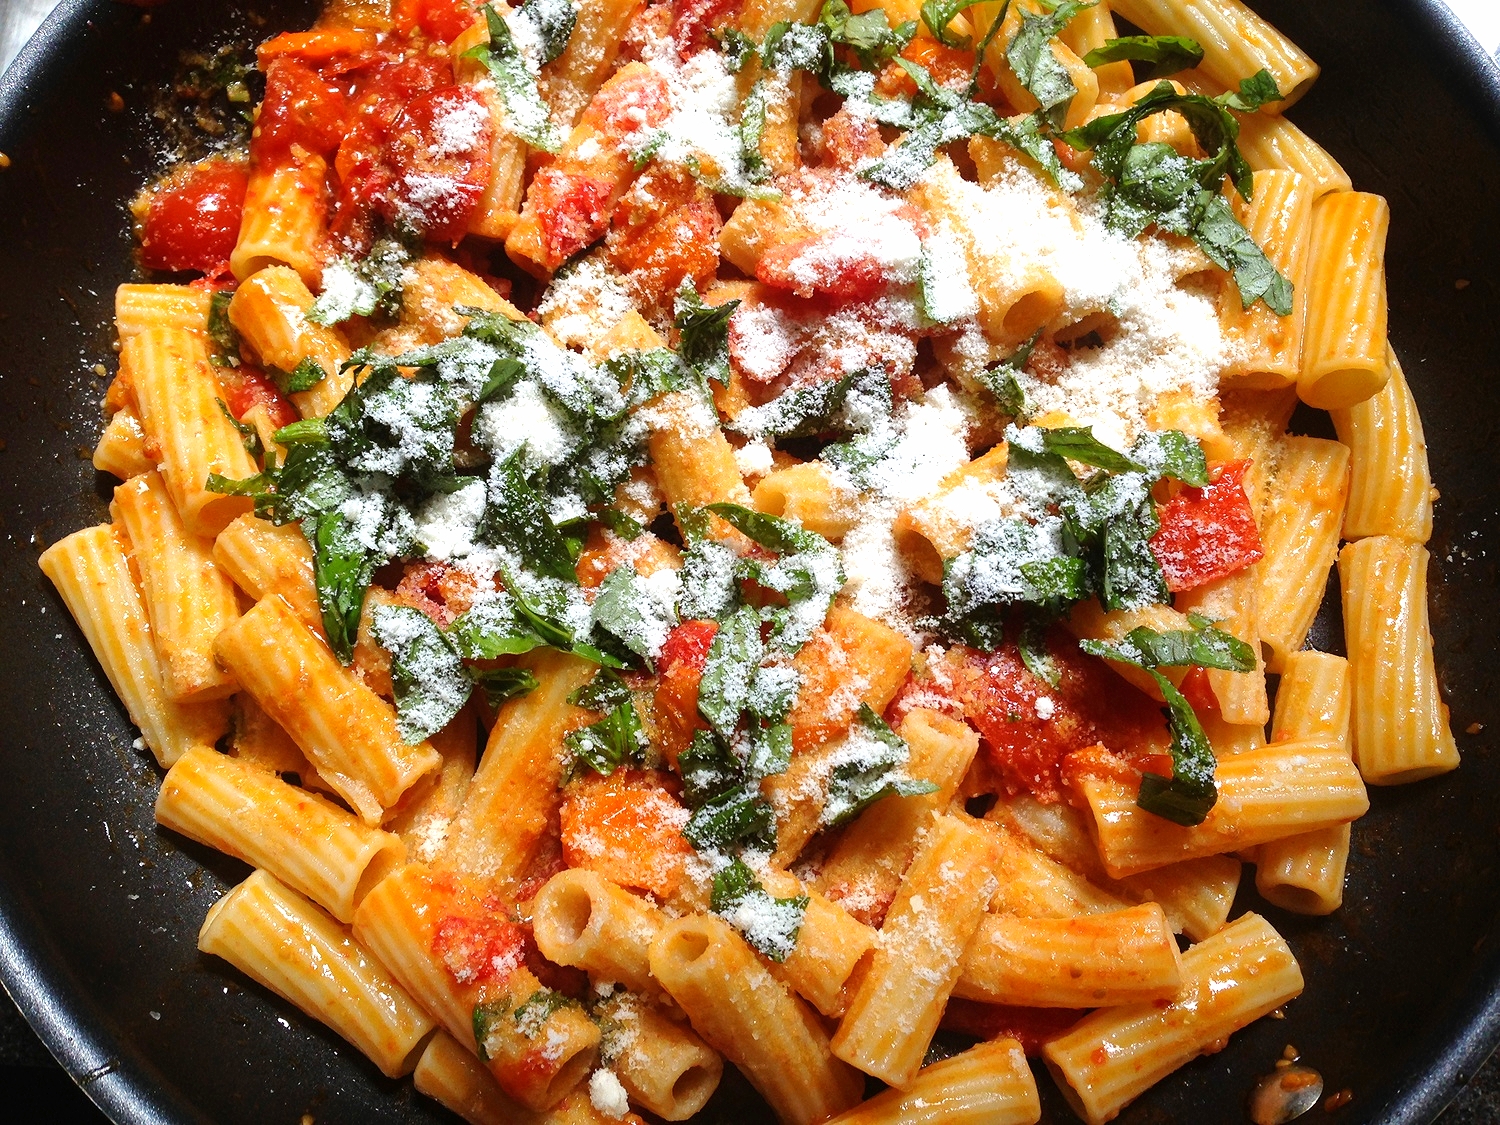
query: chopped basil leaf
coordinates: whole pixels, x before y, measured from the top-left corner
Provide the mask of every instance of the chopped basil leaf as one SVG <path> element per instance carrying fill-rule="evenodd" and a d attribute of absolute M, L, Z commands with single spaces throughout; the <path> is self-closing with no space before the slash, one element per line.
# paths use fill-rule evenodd
<path fill-rule="evenodd" d="M 1040 329 L 1011 356 L 993 366 L 978 373 L 979 382 L 994 395 L 1001 409 L 1019 421 L 1024 422 L 1029 415 L 1025 395 L 1017 376 L 1025 367 L 1042 333 Z"/>
<path fill-rule="evenodd" d="M 1077 89 L 1067 71 L 1051 49 L 1051 42 L 1079 10 L 1092 6 L 1092 2 L 1081 3 L 1076 0 L 1061 0 L 1050 13 L 1038 15 L 1022 9 L 1022 26 L 1006 48 L 1006 58 L 1017 78 L 1038 102 L 1040 115 L 1055 128 L 1060 127 Z"/>
<path fill-rule="evenodd" d="M 1067 459 L 1100 468 L 1112 473 L 1140 471 L 1143 466 L 1100 442 L 1092 435 L 1092 427 L 1059 427 L 1041 430 L 1042 439 L 1046 449 Z"/>
<path fill-rule="evenodd" d="M 608 776 L 623 763 L 640 761 L 648 745 L 636 709 L 627 692 L 625 700 L 609 709 L 602 719 L 566 734 L 563 745 L 575 758 L 603 776 Z"/>
<path fill-rule="evenodd" d="M 699 684 L 698 711 L 716 733 L 727 741 L 732 739 L 743 712 L 750 708 L 756 673 L 764 652 L 760 633 L 761 621 L 759 613 L 752 607 L 741 607 L 722 621 L 712 641 Z"/>
<path fill-rule="evenodd" d="M 663 602 L 656 594 L 652 585 L 629 565 L 622 565 L 613 570 L 601 585 L 592 607 L 593 620 L 638 656 L 649 662 L 652 652 L 659 649 L 667 634 L 677 623 L 677 616 L 671 602 Z"/>
<path fill-rule="evenodd" d="M 937 40 L 947 46 L 961 50 L 969 48 L 973 42 L 971 37 L 955 35 L 949 31 L 949 26 L 955 17 L 978 4 L 982 0 L 924 0 L 920 10 L 921 19 Z M 1003 14 L 998 18 L 1004 19 Z"/>
<path fill-rule="evenodd" d="M 1228 106 L 1246 104 L 1275 89 L 1275 81 L 1257 76 L 1243 84 L 1246 93 L 1214 99 L 1195 94 L 1179 94 L 1170 82 L 1162 82 L 1126 112 L 1103 116 L 1060 136 L 1077 149 L 1093 149 L 1093 164 L 1107 182 L 1101 195 L 1106 225 L 1128 237 L 1136 236 L 1153 222 L 1169 232 L 1193 238 L 1214 263 L 1233 272 L 1245 308 L 1261 299 L 1278 315 L 1291 315 L 1292 284 L 1279 273 L 1234 216 L 1219 188 L 1226 174 L 1242 198 L 1250 199 L 1254 174 L 1235 143 L 1240 129 Z M 1210 156 L 1202 160 L 1183 157 L 1165 143 L 1137 143 L 1137 127 L 1147 116 L 1173 110 L 1185 118 L 1199 143 Z"/>
<path fill-rule="evenodd" d="M 1047 647 L 1045 618 L 1040 614 L 1032 613 L 1022 627 L 1018 639 L 1018 650 L 1024 665 L 1032 674 L 1054 688 L 1059 687 L 1061 680 L 1061 671 L 1056 661 L 1051 655 Z"/>
<path fill-rule="evenodd" d="M 322 418 L 309 418 L 290 423 L 273 433 L 274 442 L 287 446 L 301 444 L 326 444 L 328 440 L 327 426 Z"/>
<path fill-rule="evenodd" d="M 849 822 L 871 805 L 889 796 L 910 796 L 935 792 L 939 787 L 929 782 L 909 777 L 902 771 L 909 757 L 909 747 L 868 704 L 862 704 L 844 746 L 835 752 L 820 822 L 823 827 L 835 827 Z"/>
<path fill-rule="evenodd" d="M 1143 626 L 1130 631 L 1121 642 L 1111 644 L 1095 640 L 1080 641 L 1080 647 L 1093 655 L 1124 662 L 1144 668 L 1195 666 L 1235 672 L 1250 672 L 1256 668 L 1255 653 L 1249 645 L 1219 628 L 1210 620 L 1198 614 L 1189 614 L 1191 629 L 1157 632 Z"/>
<path fill-rule="evenodd" d="M 736 844 L 759 845 L 774 850 L 775 818 L 773 809 L 760 795 L 758 783 L 750 783 L 726 791 L 700 805 L 693 813 L 682 832 L 696 850 L 720 849 Z"/>
<path fill-rule="evenodd" d="M 868 71 L 878 68 L 895 56 L 909 44 L 916 32 L 916 21 L 907 21 L 893 28 L 889 24 L 887 12 L 878 6 L 855 16 L 843 0 L 826 0 L 818 22 L 827 29 L 832 43 L 850 48 L 858 58 L 861 68 Z"/>
<path fill-rule="evenodd" d="M 216 399 L 216 403 L 224 416 L 241 436 L 242 445 L 252 458 L 258 459 L 264 456 L 265 451 L 259 435 L 259 431 L 251 424 L 243 422 L 234 416 L 222 399 Z M 218 477 L 222 481 L 224 477 Z"/>
<path fill-rule="evenodd" d="M 1220 104 L 1232 109 L 1244 112 L 1253 112 L 1259 110 L 1263 105 L 1280 100 L 1283 96 L 1274 78 L 1268 70 L 1263 69 L 1254 75 L 1241 81 L 1236 91 L 1221 95 L 1216 99 Z"/>
<path fill-rule="evenodd" d="M 730 379 L 728 344 L 728 322 L 740 302 L 736 299 L 714 306 L 705 305 L 690 280 L 685 278 L 674 301 L 674 325 L 679 338 L 678 355 L 682 361 L 706 379 L 727 387 Z"/>
<path fill-rule="evenodd" d="M 763 887 L 750 867 L 737 858 L 715 874 L 711 896 L 711 910 L 726 920 L 758 951 L 777 963 L 783 962 L 793 950 L 810 900 L 806 895 L 784 898 L 773 897 Z"/>
<path fill-rule="evenodd" d="M 207 330 L 210 341 L 215 347 L 217 354 L 230 358 L 234 363 L 238 363 L 240 356 L 240 337 L 229 316 L 228 309 L 234 295 L 235 289 L 217 289 L 210 295 Z"/>
<path fill-rule="evenodd" d="M 541 493 L 530 485 L 520 468 L 518 453 L 496 466 L 491 475 L 485 512 L 479 527 L 479 534 L 485 541 L 502 545 L 513 551 L 540 574 L 566 582 L 576 580 L 575 562 L 567 543 L 548 513 Z"/>
<path fill-rule="evenodd" d="M 371 632 L 377 642 L 390 653 L 398 733 L 407 745 L 418 744 L 443 728 L 457 715 L 472 694 L 473 682 L 455 646 L 426 614 L 409 605 L 378 605 L 372 613 Z"/>
<path fill-rule="evenodd" d="M 333 510 L 305 520 L 303 530 L 313 549 L 315 583 L 326 636 L 335 655 L 346 665 L 351 659 L 365 594 L 377 565 L 374 553 L 361 541 L 353 527 L 340 511 Z"/>
<path fill-rule="evenodd" d="M 678 755 L 678 769 L 682 779 L 682 797 L 687 806 L 695 810 L 742 783 L 743 768 L 731 751 L 708 731 L 699 730 L 695 733 L 689 746 Z"/>
<path fill-rule="evenodd" d="M 540 1034 L 544 1025 L 550 1017 L 560 1010 L 578 1006 L 576 1001 L 562 993 L 543 986 L 528 997 L 515 1011 L 513 1017 L 519 1031 L 529 1039 L 536 1039 Z"/>
<path fill-rule="evenodd" d="M 508 111 L 508 125 L 516 134 L 533 147 L 552 153 L 560 151 L 563 139 L 551 123 L 549 109 L 540 94 L 536 75 L 531 69 L 503 16 L 490 5 L 485 5 L 484 10 L 490 42 L 466 51 L 464 57 L 477 59 L 487 68 Z M 549 8 L 555 6 L 532 3 L 524 6 L 513 18 L 528 19 L 539 32 L 544 21 L 524 15 L 528 9 Z M 548 21 L 547 26 L 555 30 L 562 24 Z M 570 20 L 563 41 L 573 28 Z M 577 17 L 568 4 L 570 14 Z"/>
<path fill-rule="evenodd" d="M 325 326 L 340 323 L 355 315 L 393 317 L 399 313 L 402 296 L 402 275 L 415 256 L 412 249 L 397 239 L 384 238 L 375 242 L 366 256 L 358 261 L 348 257 L 338 257 L 324 268 L 322 292 L 305 314 L 308 320 Z"/>
<path fill-rule="evenodd" d="M 726 68 L 732 73 L 739 73 L 752 58 L 758 58 L 758 52 L 754 41 L 736 28 L 730 26 L 711 33 L 718 43 L 725 60 Z"/>
<path fill-rule="evenodd" d="M 742 104 L 738 132 L 745 180 L 752 184 L 764 183 L 771 175 L 770 168 L 760 151 L 768 111 L 768 95 L 764 80 L 757 80 Z"/>
<path fill-rule="evenodd" d="M 303 392 L 309 390 L 327 377 L 327 373 L 317 361 L 311 357 L 305 357 L 298 364 L 293 371 L 289 373 L 273 367 L 267 368 L 267 372 L 282 394 L 289 395 Z"/>
<path fill-rule="evenodd" d="M 1146 72 L 1139 76 L 1141 81 L 1156 80 L 1198 66 L 1204 56 L 1203 48 L 1192 38 L 1172 35 L 1136 35 L 1106 40 L 1104 45 L 1088 52 L 1082 59 L 1090 68 L 1121 61 L 1129 61 L 1147 64 Z"/>
<path fill-rule="evenodd" d="M 617 536 L 627 540 L 633 540 L 639 537 L 646 529 L 639 521 L 616 508 L 605 508 L 595 514 L 602 524 Z"/>
<path fill-rule="evenodd" d="M 539 62 L 544 65 L 557 59 L 565 50 L 575 27 L 578 13 L 573 0 L 528 0 L 515 11 L 514 19 L 531 27 L 533 40 L 541 45 L 542 53 Z"/>
<path fill-rule="evenodd" d="M 765 404 L 745 408 L 728 424 L 728 428 L 751 437 L 787 438 L 812 436 L 829 429 L 834 417 L 844 406 L 857 373 L 848 373 L 836 379 L 804 387 L 791 388 Z"/>
<path fill-rule="evenodd" d="M 1190 827 L 1203 822 L 1217 801 L 1215 778 L 1216 759 L 1206 736 L 1191 706 L 1176 687 L 1159 672 L 1148 669 L 1162 692 L 1169 711 L 1169 732 L 1172 738 L 1173 778 L 1167 779 L 1148 773 L 1143 776 L 1136 803 L 1143 809 L 1180 825 Z"/>
<path fill-rule="evenodd" d="M 484 691 L 488 705 L 492 708 L 497 708 L 507 700 L 527 694 L 539 686 L 537 679 L 529 669 L 513 668 L 469 669 L 475 685 Z"/>

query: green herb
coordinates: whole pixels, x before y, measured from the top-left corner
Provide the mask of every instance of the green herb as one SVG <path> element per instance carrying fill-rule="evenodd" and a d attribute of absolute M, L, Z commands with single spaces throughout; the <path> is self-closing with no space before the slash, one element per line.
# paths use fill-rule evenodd
<path fill-rule="evenodd" d="M 273 433 L 274 442 L 286 446 L 301 444 L 328 444 L 328 433 L 326 424 L 322 418 L 309 418 L 290 423 Z"/>
<path fill-rule="evenodd" d="M 921 18 L 936 39 L 945 45 L 960 50 L 969 48 L 973 42 L 971 37 L 954 35 L 949 30 L 949 26 L 958 15 L 981 2 L 981 0 L 925 0 L 920 9 Z"/>
<path fill-rule="evenodd" d="M 539 63 L 544 66 L 560 57 L 567 47 L 576 24 L 578 12 L 574 0 L 528 0 L 515 11 L 513 19 L 531 26 L 533 40 L 542 46 L 542 54 Z"/>
<path fill-rule="evenodd" d="M 561 150 L 562 138 L 551 122 L 549 109 L 540 94 L 536 77 L 516 42 L 503 16 L 491 6 L 485 5 L 484 10 L 490 42 L 468 50 L 463 57 L 478 59 L 487 68 L 508 111 L 508 125 L 516 134 L 533 147 L 553 154 Z M 514 18 L 528 20 L 540 35 L 551 35 L 542 40 L 548 52 L 555 48 L 559 54 L 571 33 L 576 12 L 567 4 L 569 19 L 565 21 L 545 19 L 546 13 L 560 6 L 532 1 L 516 12 Z"/>
<path fill-rule="evenodd" d="M 732 73 L 739 73 L 750 60 L 760 57 L 754 41 L 732 25 L 711 33 L 719 44 L 728 70 Z"/>
<path fill-rule="evenodd" d="M 1092 435 L 1092 427 L 1059 427 L 1040 430 L 1041 436 L 1047 451 L 1077 462 L 1104 469 L 1110 473 L 1139 472 L 1145 467 L 1100 442 Z"/>
<path fill-rule="evenodd" d="M 773 961 L 780 963 L 793 951 L 810 899 L 805 894 L 789 898 L 775 898 L 766 891 L 750 867 L 741 860 L 735 860 L 715 874 L 711 896 L 711 910 L 729 921 L 753 947 Z"/>
<path fill-rule="evenodd" d="M 616 535 L 627 540 L 633 540 L 639 537 L 646 529 L 642 523 L 618 509 L 607 507 L 594 514 L 605 527 Z"/>
<path fill-rule="evenodd" d="M 770 168 L 760 151 L 768 110 L 768 93 L 764 79 L 755 82 L 742 104 L 740 120 L 738 127 L 741 160 L 745 179 L 752 184 L 764 183 L 771 175 Z"/>
<path fill-rule="evenodd" d="M 576 580 L 575 561 L 566 541 L 547 512 L 542 494 L 528 482 L 519 465 L 519 454 L 515 454 L 497 467 L 492 475 L 485 512 L 478 530 L 482 540 L 507 546 L 540 574 L 567 582 Z"/>
<path fill-rule="evenodd" d="M 912 103 L 909 131 L 892 153 L 862 168 L 859 176 L 895 191 L 905 191 L 914 185 L 934 162 L 939 149 L 955 141 L 977 135 L 999 139 L 1029 156 L 1055 184 L 1063 181 L 1063 168 L 1050 141 L 1042 135 L 1038 116 L 1010 119 L 999 117 L 991 107 L 964 94 L 936 85 L 923 67 L 899 56 L 895 61 L 914 79 L 919 93 Z"/>
<path fill-rule="evenodd" d="M 402 299 L 401 279 L 405 269 L 416 257 L 411 248 L 397 239 L 383 238 L 374 243 L 368 255 L 358 261 L 340 256 L 324 268 L 323 291 L 306 313 L 307 319 L 321 325 L 334 325 L 355 316 L 392 318 L 399 313 Z"/>
<path fill-rule="evenodd" d="M 739 304 L 738 299 L 726 301 L 716 306 L 708 306 L 702 300 L 690 279 L 685 278 L 676 296 L 674 304 L 674 327 L 679 338 L 678 353 L 681 360 L 707 380 L 728 386 L 731 374 L 728 347 L 728 327 L 730 318 Z"/>
<path fill-rule="evenodd" d="M 760 846 L 774 851 L 776 831 L 774 811 L 760 794 L 758 783 L 752 783 L 728 790 L 707 801 L 694 810 L 682 833 L 696 850 L 722 849 L 734 845 Z"/>
<path fill-rule="evenodd" d="M 855 16 L 843 0 L 827 0 L 819 16 L 819 24 L 827 30 L 832 44 L 848 47 L 854 52 L 863 70 L 876 70 L 894 57 L 910 43 L 917 29 L 916 21 L 907 21 L 893 28 L 889 25 L 887 12 L 878 6 Z"/>
<path fill-rule="evenodd" d="M 605 712 L 603 719 L 566 734 L 563 745 L 575 758 L 603 776 L 607 776 L 626 761 L 639 762 L 647 745 L 640 720 L 629 692 L 614 673 L 605 668 L 595 675 L 595 683 L 608 677 L 605 687 L 595 689 L 590 698 L 582 692 L 575 693 L 573 701 L 578 705 Z"/>
<path fill-rule="evenodd" d="M 696 809 L 730 791 L 743 782 L 743 767 L 726 745 L 718 740 L 709 731 L 695 731 L 691 744 L 678 755 L 678 768 L 682 781 L 682 798 L 690 809 Z"/>
<path fill-rule="evenodd" d="M 1021 628 L 1018 639 L 1018 651 L 1025 666 L 1034 676 L 1056 689 L 1061 684 L 1061 670 L 1047 647 L 1047 614 L 1032 611 Z"/>
<path fill-rule="evenodd" d="M 1264 71 L 1241 84 L 1241 92 L 1214 99 L 1195 94 L 1179 94 L 1170 82 L 1163 82 L 1124 113 L 1103 116 L 1061 135 L 1073 148 L 1093 150 L 1093 164 L 1107 182 L 1101 196 L 1106 224 L 1127 237 L 1134 237 L 1153 223 L 1170 232 L 1193 238 L 1212 262 L 1233 273 L 1245 308 L 1262 299 L 1277 315 L 1291 315 L 1292 286 L 1269 261 L 1235 217 L 1219 189 L 1226 174 L 1242 198 L 1250 199 L 1254 175 L 1235 143 L 1240 126 L 1228 109 L 1254 104 L 1276 90 L 1274 81 Z M 1181 156 L 1167 144 L 1136 142 L 1137 125 L 1151 115 L 1174 110 L 1183 116 L 1209 157 L 1201 160 Z"/>
<path fill-rule="evenodd" d="M 1023 423 L 1029 415 L 1026 398 L 1018 379 L 1019 372 L 1023 371 L 1042 333 L 1040 328 L 1015 353 L 993 366 L 978 373 L 978 381 L 994 395 L 1001 410 Z"/>
<path fill-rule="evenodd" d="M 448 725 L 467 702 L 475 685 L 456 648 L 428 616 L 412 606 L 378 605 L 372 613 L 371 630 L 374 639 L 390 653 L 398 732 L 407 745 L 418 744 Z"/>
<path fill-rule="evenodd" d="M 263 457 L 265 451 L 257 429 L 251 424 L 243 422 L 234 416 L 222 399 L 216 399 L 217 405 L 224 416 L 241 436 L 242 445 L 252 458 L 258 459 Z M 226 478 L 218 477 L 221 481 Z"/>
<path fill-rule="evenodd" d="M 469 669 L 475 685 L 484 691 L 488 705 L 492 708 L 497 708 L 507 700 L 528 694 L 539 686 L 536 676 L 526 668 Z"/>
<path fill-rule="evenodd" d="M 840 378 L 804 387 L 793 387 L 761 406 L 746 408 L 728 424 L 730 429 L 754 437 L 784 438 L 812 436 L 827 430 L 838 412 L 843 408 L 856 377 L 863 372 L 846 374 Z"/>
<path fill-rule="evenodd" d="M 500 1000 L 478 1005 L 474 1009 L 472 1015 L 472 1026 L 477 1055 L 481 1061 L 486 1062 L 490 1060 L 489 1042 L 500 1021 L 511 1013 L 512 1002 L 506 998 Z"/>
<path fill-rule="evenodd" d="M 678 623 L 673 605 L 660 601 L 646 580 L 629 565 L 621 565 L 610 573 L 600 587 L 592 607 L 594 621 L 636 655 L 649 662 L 653 649 L 658 648 L 670 629 Z"/>
<path fill-rule="evenodd" d="M 1143 627 L 1131 631 L 1120 644 L 1088 640 L 1080 642 L 1080 649 L 1093 655 L 1130 664 L 1146 670 L 1156 682 L 1167 705 L 1169 731 L 1172 740 L 1173 776 L 1167 779 L 1147 772 L 1143 778 L 1137 801 L 1140 808 L 1186 827 L 1201 823 L 1218 800 L 1214 779 L 1215 757 L 1191 704 L 1157 668 L 1192 664 L 1240 672 L 1252 671 L 1255 666 L 1254 654 L 1248 645 L 1220 630 L 1202 616 L 1190 616 L 1193 629 L 1158 633 Z"/>
<path fill-rule="evenodd" d="M 1146 63 L 1148 68 L 1140 78 L 1143 82 L 1158 79 L 1198 66 L 1204 58 L 1204 50 L 1192 37 L 1138 35 L 1110 39 L 1102 46 L 1089 51 L 1082 59 L 1090 68 L 1121 61 Z"/>
<path fill-rule="evenodd" d="M 208 335 L 217 355 L 225 357 L 229 362 L 225 365 L 232 366 L 239 362 L 241 341 L 239 334 L 229 317 L 229 306 L 233 298 L 235 289 L 216 289 L 210 296 L 207 324 Z"/>
<path fill-rule="evenodd" d="M 909 757 L 909 747 L 868 704 L 862 704 L 855 718 L 856 729 L 860 734 L 857 753 L 846 753 L 837 757 L 829 776 L 825 801 L 820 822 L 824 827 L 835 827 L 849 822 L 871 805 L 889 796 L 911 796 L 936 792 L 938 787 L 928 781 L 910 778 L 902 771 Z"/>
<path fill-rule="evenodd" d="M 348 520 L 339 511 L 329 511 L 304 522 L 303 531 L 313 548 L 315 583 L 325 631 L 330 646 L 340 661 L 347 664 L 352 656 L 365 594 L 377 565 L 374 554 L 360 542 Z"/>
<path fill-rule="evenodd" d="M 1039 103 L 1039 114 L 1054 128 L 1060 128 L 1069 106 L 1077 90 L 1068 73 L 1051 48 L 1051 43 L 1078 11 L 1092 6 L 1092 1 L 1062 0 L 1051 12 L 1039 15 L 1022 10 L 1022 25 L 1006 49 L 1006 58 L 1017 78 Z"/>
<path fill-rule="evenodd" d="M 1080 641 L 1080 647 L 1091 654 L 1145 668 L 1195 666 L 1242 673 L 1253 671 L 1256 666 L 1254 651 L 1249 645 L 1219 628 L 1210 620 L 1198 614 L 1189 614 L 1190 629 L 1158 632 L 1142 626 L 1131 630 L 1121 642 L 1111 644 L 1095 640 Z"/>
<path fill-rule="evenodd" d="M 267 368 L 267 372 L 283 395 L 289 395 L 303 392 L 309 390 L 327 377 L 327 373 L 315 358 L 306 357 L 300 361 L 292 372 L 288 373 L 273 367 Z"/>
<path fill-rule="evenodd" d="M 546 1022 L 560 1010 L 578 1006 L 577 1002 L 566 995 L 549 988 L 541 987 L 516 1008 L 513 1017 L 518 1030 L 528 1039 L 536 1039 Z"/>
<path fill-rule="evenodd" d="M 1283 96 L 1274 78 L 1268 70 L 1263 69 L 1240 82 L 1237 90 L 1219 96 L 1216 101 L 1227 108 L 1244 112 L 1255 112 L 1266 104 L 1280 100 Z"/>
<path fill-rule="evenodd" d="M 764 548 L 780 555 L 773 562 L 747 556 L 739 561 L 739 576 L 785 596 L 789 605 L 769 607 L 762 616 L 772 625 L 769 644 L 794 653 L 822 625 L 832 601 L 845 581 L 839 554 L 826 539 L 790 521 L 730 503 L 716 503 L 704 506 Z"/>

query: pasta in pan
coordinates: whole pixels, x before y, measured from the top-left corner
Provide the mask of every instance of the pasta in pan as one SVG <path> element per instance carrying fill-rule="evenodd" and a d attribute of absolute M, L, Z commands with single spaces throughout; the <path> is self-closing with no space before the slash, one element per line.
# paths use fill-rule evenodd
<path fill-rule="evenodd" d="M 687 0 L 333 1 L 316 24 L 259 45 L 261 96 L 247 145 L 173 168 L 135 201 L 144 267 L 185 277 L 119 287 L 120 360 L 94 465 L 119 477 L 109 523 L 62 538 L 40 560 L 165 773 L 157 820 L 255 868 L 205 918 L 198 944 L 337 1031 L 377 1066 L 474 1123 L 692 1120 L 736 1066 L 782 1122 L 1038 1122 L 1043 1068 L 1090 1125 L 1110 1120 L 1151 1085 L 1301 993 L 1304 978 L 1273 914 L 1336 911 L 1368 786 L 1418 782 L 1459 765 L 1433 659 L 1427 596 L 1433 489 L 1416 406 L 1388 339 L 1384 252 L 1390 210 L 1282 115 L 1317 79 L 1317 64 L 1239 0 Z M 1330 573 L 1340 579 L 1347 658 L 1307 647 Z M 1246 861 L 1273 917 L 1230 913 Z M 1293 432 L 1298 405 L 1331 412 L 1337 440 Z"/>

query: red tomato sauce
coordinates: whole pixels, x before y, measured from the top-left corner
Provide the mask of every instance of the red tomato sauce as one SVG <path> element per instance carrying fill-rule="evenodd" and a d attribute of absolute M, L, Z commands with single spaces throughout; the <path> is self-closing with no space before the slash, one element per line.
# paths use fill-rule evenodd
<path fill-rule="evenodd" d="M 1161 706 L 1127 683 L 1102 662 L 1079 651 L 1071 639 L 1055 630 L 1048 638 L 1048 650 L 1061 673 L 1058 687 L 1052 687 L 1026 669 L 1014 642 L 991 654 L 961 647 L 949 651 L 939 676 L 944 691 L 963 707 L 965 718 L 980 734 L 984 752 L 1007 793 L 1030 793 L 1044 802 L 1063 799 L 1065 757 L 1097 743 L 1127 758 L 1157 754 L 1165 739 Z"/>

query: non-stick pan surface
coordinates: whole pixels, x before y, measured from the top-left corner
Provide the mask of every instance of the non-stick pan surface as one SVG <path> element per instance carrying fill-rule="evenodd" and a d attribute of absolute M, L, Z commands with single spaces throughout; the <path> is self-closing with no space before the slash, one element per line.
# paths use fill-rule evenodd
<path fill-rule="evenodd" d="M 112 290 L 132 269 L 123 201 L 156 166 L 162 142 L 147 109 L 175 71 L 180 50 L 308 24 L 312 0 L 173 1 L 148 10 L 108 0 L 67 0 L 0 84 L 0 147 L 13 161 L 0 175 L 0 737 L 0 976 L 70 1073 L 118 1123 L 293 1123 L 308 1112 L 321 1124 L 451 1120 L 292 1008 L 194 949 L 195 932 L 211 902 L 245 873 L 240 866 L 156 829 L 150 812 L 158 778 L 81 638 L 35 564 L 40 549 L 70 531 L 105 519 L 108 486 L 86 459 L 100 429 L 101 366 L 112 374 Z M 1386 195 L 1394 211 L 1389 252 L 1391 331 L 1421 405 L 1441 499 L 1432 549 L 1438 664 L 1458 731 L 1465 764 L 1453 776 L 1374 794 L 1371 814 L 1357 825 L 1345 909 L 1333 919 L 1300 919 L 1266 906 L 1249 889 L 1238 906 L 1265 911 L 1294 945 L 1308 978 L 1305 996 L 1235 1038 L 1224 1053 L 1192 1063 L 1122 1115 L 1123 1122 L 1241 1123 L 1246 1090 L 1290 1044 L 1354 1101 L 1336 1116 L 1342 1122 L 1430 1122 L 1500 1035 L 1500 773 L 1491 732 L 1500 721 L 1500 587 L 1491 553 L 1500 494 L 1500 126 L 1500 86 L 1475 45 L 1440 17 L 1436 0 L 1251 0 L 1324 65 L 1323 79 L 1291 115 L 1343 162 L 1358 188 Z M 711 1119 L 760 1123 L 770 1118 L 739 1079 L 727 1079 Z M 1071 1120 L 1043 1077 L 1048 1122 Z M 1319 638 L 1338 637 L 1337 620 L 1324 622 Z"/>

